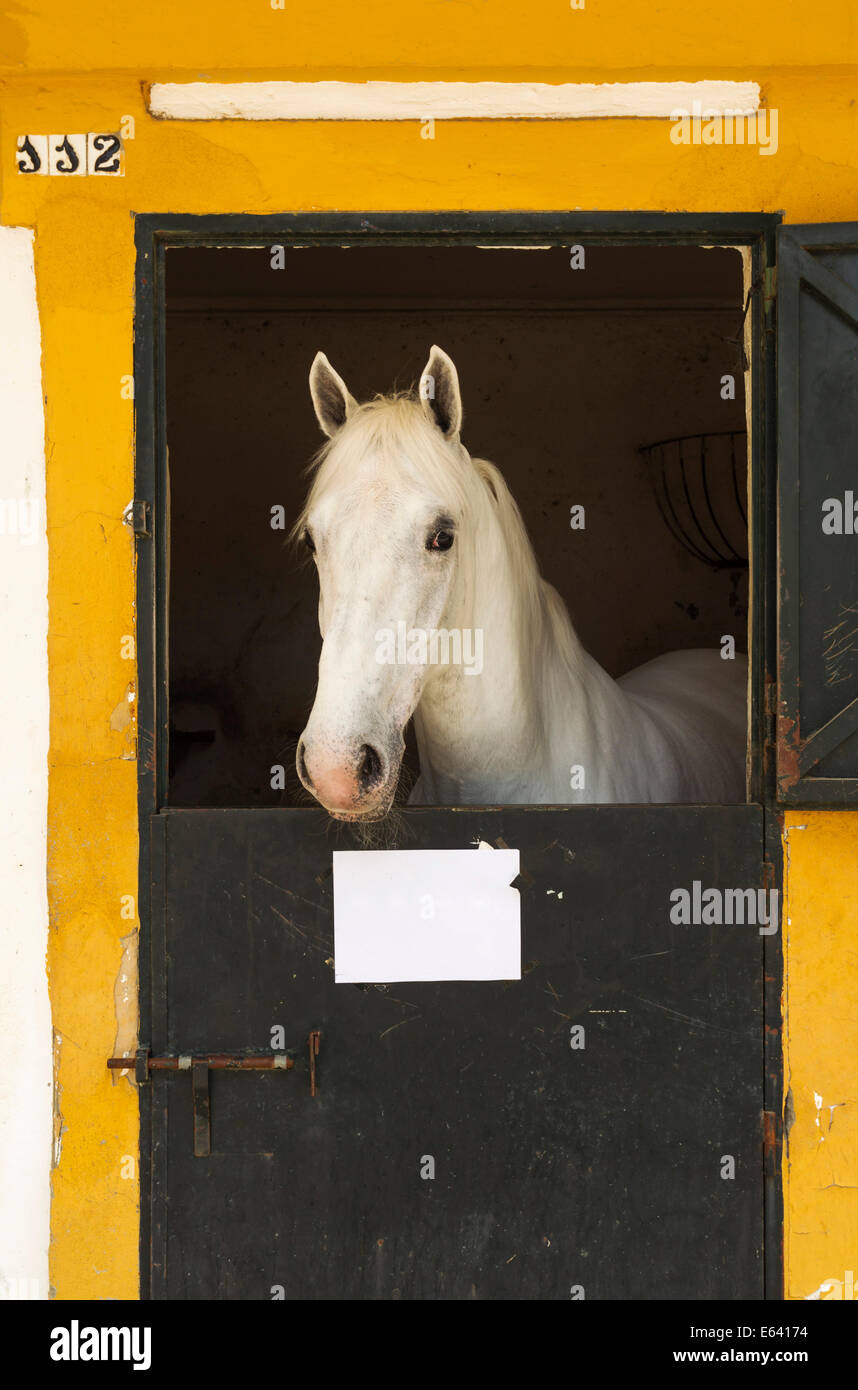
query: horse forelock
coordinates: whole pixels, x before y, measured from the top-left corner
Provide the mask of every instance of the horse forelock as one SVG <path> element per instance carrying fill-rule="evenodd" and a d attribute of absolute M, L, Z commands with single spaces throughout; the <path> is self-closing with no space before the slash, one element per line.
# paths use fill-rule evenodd
<path fill-rule="evenodd" d="M 380 396 L 353 409 L 343 427 L 319 449 L 308 467 L 313 479 L 306 503 L 293 529 L 293 540 L 302 537 L 313 510 L 338 490 L 396 487 L 406 484 L 459 513 L 462 524 L 462 580 L 465 590 L 472 590 L 479 561 L 478 533 L 493 520 L 502 533 L 509 571 L 511 598 L 526 649 L 540 646 L 547 625 L 570 657 L 576 644 L 567 615 L 558 613 L 542 580 L 523 518 L 500 470 L 490 461 L 472 457 L 460 442 L 445 441 L 419 401 L 409 392 Z"/>
<path fill-rule="evenodd" d="M 307 470 L 314 477 L 305 504 L 293 529 L 292 538 L 300 538 L 313 509 L 338 490 L 370 484 L 382 488 L 387 480 L 393 488 L 406 484 L 467 515 L 480 505 L 480 484 L 469 455 L 459 442 L 446 441 L 414 395 L 403 393 L 380 396 L 355 408 L 342 428 L 316 452 Z"/>

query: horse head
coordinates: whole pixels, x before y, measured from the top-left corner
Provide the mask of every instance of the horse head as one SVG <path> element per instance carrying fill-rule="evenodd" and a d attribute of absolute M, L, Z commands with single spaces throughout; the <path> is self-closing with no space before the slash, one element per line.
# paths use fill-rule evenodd
<path fill-rule="evenodd" d="M 344 820 L 378 820 L 387 814 L 395 794 L 405 744 L 404 733 L 428 678 L 439 674 L 427 658 L 426 639 L 450 618 L 460 577 L 460 530 L 476 471 L 460 440 L 462 410 L 457 371 L 448 354 L 433 346 L 416 396 L 383 396 L 359 406 L 324 354 L 317 353 L 310 374 L 310 390 L 318 421 L 328 440 L 318 456 L 315 481 L 294 532 L 313 555 L 319 578 L 319 626 L 323 640 L 315 702 L 297 748 L 296 765 L 301 782 L 334 817 Z"/>

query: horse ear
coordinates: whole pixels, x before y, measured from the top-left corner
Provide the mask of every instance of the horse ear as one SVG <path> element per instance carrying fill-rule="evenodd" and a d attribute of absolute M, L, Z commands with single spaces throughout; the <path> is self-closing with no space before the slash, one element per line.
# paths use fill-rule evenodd
<path fill-rule="evenodd" d="M 429 358 L 420 380 L 419 395 L 429 416 L 447 438 L 454 438 L 460 431 L 463 417 L 458 374 L 452 359 L 438 346 L 432 345 Z"/>
<path fill-rule="evenodd" d="M 318 351 L 312 364 L 309 379 L 310 391 L 316 415 L 321 428 L 326 435 L 333 437 L 346 421 L 349 414 L 357 403 L 348 390 L 344 382 L 331 365 L 323 352 Z"/>

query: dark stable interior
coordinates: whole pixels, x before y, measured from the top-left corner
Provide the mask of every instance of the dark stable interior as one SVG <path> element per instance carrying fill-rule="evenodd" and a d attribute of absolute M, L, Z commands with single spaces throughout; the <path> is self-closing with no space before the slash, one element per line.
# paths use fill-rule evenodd
<path fill-rule="evenodd" d="M 293 767 L 296 744 L 312 705 L 320 646 L 314 566 L 285 540 L 307 492 L 307 464 L 323 440 L 310 401 L 307 372 L 321 348 L 359 400 L 417 383 L 433 342 L 446 349 L 458 366 L 465 416 L 462 439 L 471 453 L 499 465 L 523 513 L 542 572 L 564 598 L 583 644 L 614 677 L 670 649 L 719 645 L 724 633 L 746 650 L 748 592 L 742 259 L 738 250 L 689 247 L 587 247 L 584 269 L 571 269 L 569 247 L 526 250 L 452 246 L 286 247 L 282 250 L 173 248 L 167 251 L 166 379 L 170 493 L 169 613 L 170 805 L 187 807 L 311 805 Z M 585 507 L 586 529 L 571 529 L 570 508 Z M 724 398 L 723 377 L 735 381 L 735 399 Z M 416 767 L 413 740 L 406 759 Z"/>

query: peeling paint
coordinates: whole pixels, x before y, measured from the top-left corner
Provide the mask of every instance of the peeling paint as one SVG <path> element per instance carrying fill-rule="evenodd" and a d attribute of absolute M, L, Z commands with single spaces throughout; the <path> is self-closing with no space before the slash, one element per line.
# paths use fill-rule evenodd
<path fill-rule="evenodd" d="M 116 1030 L 112 1053 L 113 1057 L 130 1056 L 132 1069 L 138 1043 L 138 931 L 136 928 L 121 939 L 122 955 L 114 986 L 114 1003 L 116 1019 Z M 112 1076 L 115 1085 L 123 1077 L 136 1086 L 133 1069 L 127 1071 L 113 1071 Z"/>
<path fill-rule="evenodd" d="M 834 1113 L 836 1109 L 844 1107 L 849 1102 L 837 1102 L 828 1106 L 829 1114 L 829 1131 L 833 1127 L 834 1119 Z"/>
<path fill-rule="evenodd" d="M 801 775 L 799 763 L 801 746 L 801 738 L 798 719 L 782 712 L 777 719 L 777 761 L 779 794 L 784 795 L 800 780 Z"/>
<path fill-rule="evenodd" d="M 796 1119 L 795 1109 L 792 1091 L 791 1087 L 787 1089 L 784 1105 L 784 1133 L 788 1145 L 789 1136 Z"/>
<path fill-rule="evenodd" d="M 112 730 L 119 732 L 125 730 L 131 723 L 133 719 L 133 706 L 135 698 L 135 689 L 132 681 L 127 686 L 123 697 L 114 708 L 111 714 L 109 723 Z"/>
<path fill-rule="evenodd" d="M 785 828 L 782 836 L 786 861 L 785 866 L 785 885 L 788 885 L 789 881 L 790 861 L 791 849 L 789 837 L 792 831 L 804 830 L 808 827 L 803 823 L 802 825 L 791 825 Z M 788 927 L 791 921 L 788 911 L 788 894 L 785 892 L 785 920 Z"/>
<path fill-rule="evenodd" d="M 63 1137 L 66 1131 L 61 1108 L 62 1096 L 62 1087 L 59 1081 L 62 1043 L 63 1039 L 58 1030 L 53 1029 L 53 1113 L 52 1170 L 58 1169 L 61 1160 Z"/>
<path fill-rule="evenodd" d="M 821 1132 L 821 1126 L 820 1119 L 823 1102 L 823 1098 L 821 1094 L 814 1092 L 814 1102 L 816 1109 L 816 1115 L 815 1122 L 816 1128 L 820 1130 L 819 1141 L 824 1141 L 825 1137 Z"/>

